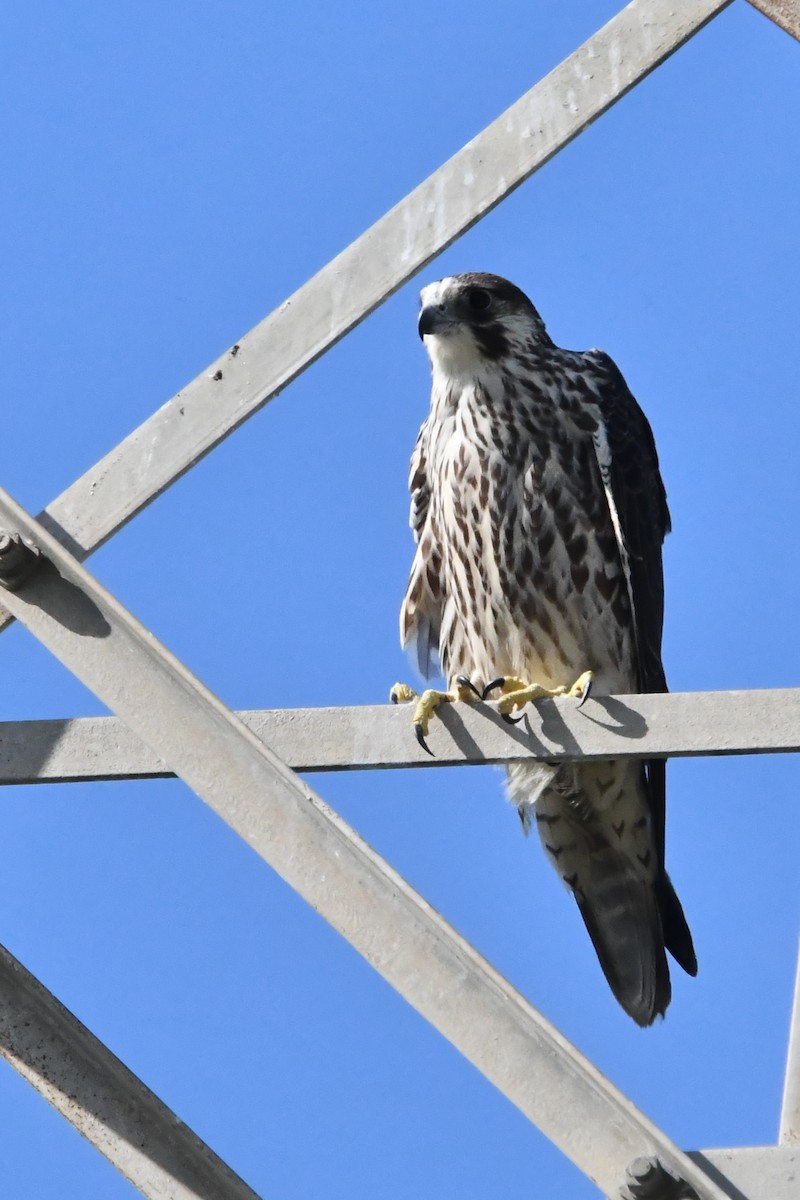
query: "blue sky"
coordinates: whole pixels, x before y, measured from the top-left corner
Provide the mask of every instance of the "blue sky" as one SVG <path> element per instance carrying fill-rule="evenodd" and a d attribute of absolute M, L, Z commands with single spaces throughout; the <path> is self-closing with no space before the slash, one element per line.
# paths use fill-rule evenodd
<path fill-rule="evenodd" d="M 796 686 L 800 669 L 797 629 L 797 323 L 800 47 L 740 0 L 115 538 L 90 563 L 97 576 L 232 707 L 271 707 L 379 703 L 408 668 L 397 642 L 397 613 L 411 556 L 406 489 L 407 459 L 427 406 L 428 368 L 414 328 L 420 284 L 463 269 L 506 274 L 530 294 L 560 345 L 607 349 L 654 424 L 674 521 L 667 549 L 666 671 L 674 690 Z M 1 102 L 5 425 L 2 485 L 34 511 L 45 504 L 614 14 L 616 1 L 337 5 L 93 3 L 9 6 L 0 19 L 5 50 Z M 594 1188 L 210 812 L 178 781 L 4 789 L 1 795 L 0 940 L 264 1197 L 452 1196 L 590 1200 Z M 673 1004 L 663 1025 L 641 1032 L 616 1008 L 572 902 L 503 799 L 500 772 L 488 768 L 313 777 L 313 785 L 521 990 L 682 1146 L 761 1144 L 775 1139 L 797 943 L 798 763 L 788 756 L 676 761 L 669 769 L 668 861 L 695 935 L 701 974 L 692 982 L 676 971 Z M 123 1200 L 137 1193 L 8 1067 L 0 1069 L 0 1185 L 19 1200 Z M 19 627 L 3 634 L 2 719 L 96 714 L 103 707 Z"/>

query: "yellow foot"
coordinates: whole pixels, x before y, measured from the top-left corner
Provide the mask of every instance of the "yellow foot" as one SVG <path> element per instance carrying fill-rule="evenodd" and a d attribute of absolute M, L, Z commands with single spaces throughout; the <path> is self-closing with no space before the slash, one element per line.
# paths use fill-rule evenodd
<path fill-rule="evenodd" d="M 462 702 L 470 702 L 482 698 L 480 693 L 466 676 L 460 675 L 452 679 L 450 690 L 446 692 L 428 688 L 420 697 L 414 690 L 404 683 L 395 683 L 390 692 L 391 703 L 402 703 L 417 700 L 413 716 L 413 722 L 417 740 L 422 748 L 430 755 L 434 756 L 425 740 L 429 731 L 429 723 L 439 705 L 443 703 Z"/>
<path fill-rule="evenodd" d="M 588 670 L 582 673 L 571 687 L 561 686 L 554 688 L 548 688 L 538 684 L 526 682 L 514 676 L 498 677 L 483 689 L 482 699 L 486 699 L 491 691 L 499 688 L 503 693 L 498 703 L 498 710 L 506 722 L 516 724 L 522 717 L 515 718 L 510 715 L 514 709 L 523 708 L 528 702 L 543 698 L 553 698 L 563 696 L 579 697 L 579 708 L 583 705 L 590 693 L 593 677 L 592 671 Z"/>

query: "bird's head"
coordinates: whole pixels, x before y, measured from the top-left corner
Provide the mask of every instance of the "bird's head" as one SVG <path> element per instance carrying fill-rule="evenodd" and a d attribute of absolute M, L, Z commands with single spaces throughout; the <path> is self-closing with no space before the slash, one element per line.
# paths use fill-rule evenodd
<path fill-rule="evenodd" d="M 501 360 L 551 344 L 541 317 L 525 294 L 513 284 L 499 276 L 483 273 L 470 273 L 445 278 L 422 288 L 418 328 L 434 369 L 450 376 L 471 375 Z"/>

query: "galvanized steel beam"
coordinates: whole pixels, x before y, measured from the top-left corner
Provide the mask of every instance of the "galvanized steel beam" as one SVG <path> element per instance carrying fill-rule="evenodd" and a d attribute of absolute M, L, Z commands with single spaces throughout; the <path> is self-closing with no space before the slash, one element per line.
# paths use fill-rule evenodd
<path fill-rule="evenodd" d="M 800 951 L 799 953 L 787 1057 L 779 1130 L 779 1142 L 783 1145 L 797 1147 L 800 1160 Z M 800 1196 L 800 1161 L 797 1174 L 798 1194 Z"/>
<path fill-rule="evenodd" d="M 704 1200 L 730 1200 L 732 1193 L 725 1185 L 713 1182 L 524 999 L 383 860 L 201 684 L 6 493 L 0 492 L 0 527 L 29 539 L 48 561 L 7 602 L 13 614 L 140 736 L 156 753 L 384 976 L 388 981 L 604 1191 L 612 1196 L 624 1179 L 627 1165 L 636 1157 L 655 1155 L 676 1175 L 687 1180 Z"/>
<path fill-rule="evenodd" d="M 548 761 L 619 758 L 683 757 L 800 751 L 800 688 L 752 691 L 700 692 L 591 698 L 579 709 L 573 699 L 543 700 L 527 709 L 522 723 L 512 728 L 501 721 L 493 704 L 442 706 L 427 739 L 437 757 L 424 753 L 411 732 L 409 706 L 388 706 L 241 711 L 236 715 L 294 771 L 307 772 L 488 764 L 539 758 Z M 173 772 L 118 718 L 102 717 L 9 722 L 0 722 L 0 785 L 166 777 Z"/>
<path fill-rule="evenodd" d="M 732 0 L 635 0 L 486 128 L 48 506 L 40 518 L 45 527 L 80 560 L 84 559 L 476 222 L 718 14 Z M 10 621 L 0 610 L 0 630 Z"/>
<path fill-rule="evenodd" d="M 5 949 L 0 946 L 0 1055 L 147 1197 L 158 1200 L 256 1200 L 258 1196 L 75 1017 Z"/>

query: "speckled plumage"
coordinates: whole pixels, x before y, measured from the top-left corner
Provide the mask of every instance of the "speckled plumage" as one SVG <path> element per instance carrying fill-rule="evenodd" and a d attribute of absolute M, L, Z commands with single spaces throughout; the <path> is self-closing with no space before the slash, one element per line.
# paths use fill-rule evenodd
<path fill-rule="evenodd" d="M 421 670 L 428 675 L 437 656 L 446 678 L 466 674 L 479 688 L 499 675 L 514 675 L 549 687 L 570 686 L 583 670 L 593 671 L 593 695 L 666 690 L 660 650 L 663 603 L 661 545 L 670 523 L 651 428 L 612 360 L 600 351 L 572 352 L 555 347 L 531 302 L 513 285 L 493 275 L 473 274 L 448 278 L 423 289 L 420 330 L 433 367 L 431 410 L 419 433 L 411 464 L 411 521 L 417 547 L 401 615 L 401 640 L 414 645 Z M 664 763 L 519 764 L 508 768 L 508 789 L 526 827 L 535 822 L 548 855 L 575 897 L 608 980 L 621 1005 L 639 1024 L 648 1025 L 668 1006 L 671 991 L 664 945 L 692 975 L 697 970 L 691 936 L 664 867 Z"/>

